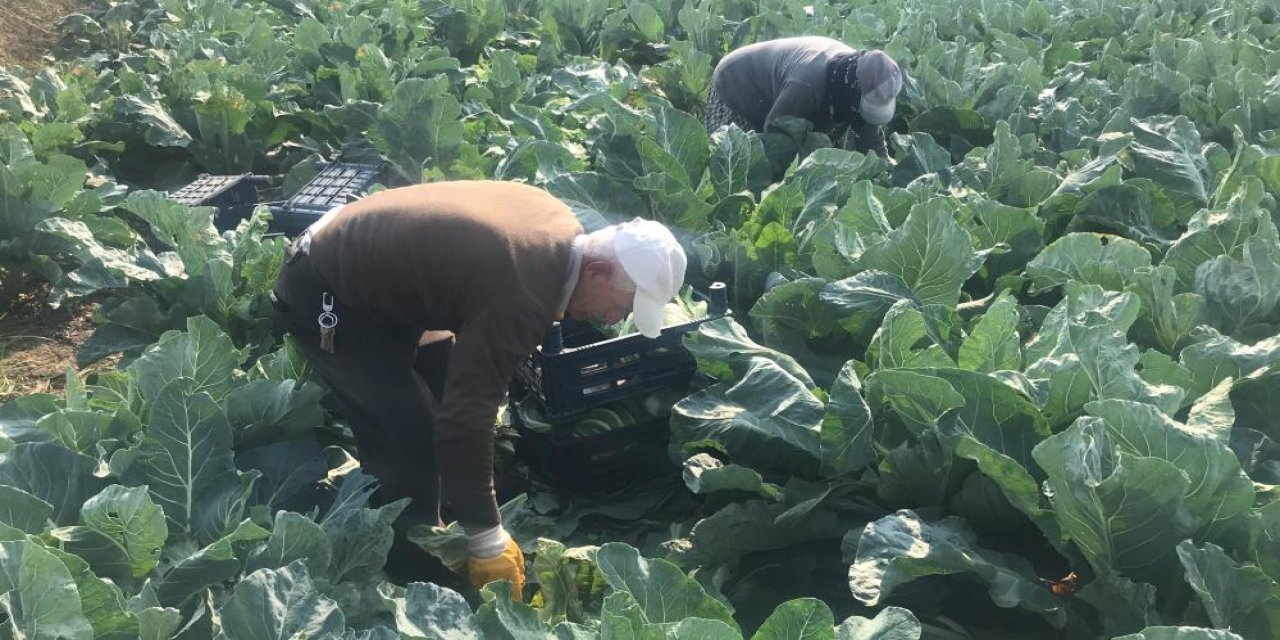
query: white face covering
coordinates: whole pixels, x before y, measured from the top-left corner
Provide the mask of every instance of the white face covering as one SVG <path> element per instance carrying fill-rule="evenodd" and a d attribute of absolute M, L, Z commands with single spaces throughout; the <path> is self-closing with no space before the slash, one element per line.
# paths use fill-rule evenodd
<path fill-rule="evenodd" d="M 865 53 L 859 61 L 856 74 L 859 87 L 863 93 L 858 111 L 865 122 L 875 125 L 882 125 L 892 121 L 896 107 L 896 97 L 903 87 L 903 74 L 896 62 L 882 51 L 874 50 Z"/>

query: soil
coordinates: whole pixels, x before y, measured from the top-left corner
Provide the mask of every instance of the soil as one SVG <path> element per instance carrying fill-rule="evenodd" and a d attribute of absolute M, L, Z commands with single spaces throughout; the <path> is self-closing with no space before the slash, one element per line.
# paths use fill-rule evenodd
<path fill-rule="evenodd" d="M 10 282 L 0 290 L 5 299 L 0 300 L 0 402 L 27 394 L 60 391 L 65 385 L 66 367 L 75 368 L 75 350 L 95 331 L 91 319 L 98 305 L 89 301 L 69 308 L 52 309 L 45 302 L 49 287 L 33 285 L 27 281 Z M 0 65 L 38 66 L 58 37 L 56 25 L 62 18 L 76 11 L 81 4 L 78 0 L 0 0 Z M 114 363 L 108 362 L 91 367 L 96 371 L 110 368 Z M 14 277 L 11 272 L 3 277 Z"/>
<path fill-rule="evenodd" d="M 91 319 L 98 306 L 95 302 L 86 302 L 71 308 L 52 308 L 43 302 L 47 295 L 47 288 L 38 288 L 21 295 L 8 311 L 0 316 L 0 402 L 28 394 L 58 392 L 65 388 L 65 374 L 68 367 L 76 370 L 75 353 L 78 347 L 86 341 L 96 328 Z M 117 356 L 78 372 L 83 379 L 85 373 L 112 369 L 118 360 Z"/>
<path fill-rule="evenodd" d="M 37 64 L 55 42 L 58 36 L 55 24 L 65 16 L 75 12 L 80 3 L 75 0 L 0 0 L 0 65 L 19 64 L 29 66 Z"/>

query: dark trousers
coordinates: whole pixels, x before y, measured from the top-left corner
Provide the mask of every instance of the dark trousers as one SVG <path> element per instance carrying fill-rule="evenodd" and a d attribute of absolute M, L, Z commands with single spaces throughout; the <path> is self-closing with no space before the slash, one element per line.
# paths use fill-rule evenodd
<path fill-rule="evenodd" d="M 358 457 L 364 470 L 381 483 L 375 498 L 383 504 L 407 497 L 413 500 L 395 524 L 396 540 L 388 557 L 387 572 L 395 579 L 415 580 L 448 579 L 442 564 L 404 538 L 408 529 L 416 524 L 441 525 L 439 483 L 433 443 L 433 421 L 453 341 L 444 340 L 419 349 L 422 330 L 401 325 L 377 314 L 354 310 L 335 297 L 333 310 L 339 320 L 334 332 L 333 354 L 320 348 L 319 318 L 323 294 L 332 292 L 307 255 L 296 250 L 297 242 L 289 250 L 274 289 L 276 310 L 285 330 L 292 334 L 314 370 L 330 385 L 341 412 L 356 439 Z"/>

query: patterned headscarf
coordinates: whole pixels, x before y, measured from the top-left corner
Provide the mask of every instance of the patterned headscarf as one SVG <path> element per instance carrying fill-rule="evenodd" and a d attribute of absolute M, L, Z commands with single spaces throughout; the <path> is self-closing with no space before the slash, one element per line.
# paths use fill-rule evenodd
<path fill-rule="evenodd" d="M 832 57 L 827 66 L 827 94 L 834 120 L 843 122 L 852 122 L 859 109 L 862 93 L 857 81 L 857 65 L 864 51 L 856 51 L 849 53 L 840 53 Z"/>

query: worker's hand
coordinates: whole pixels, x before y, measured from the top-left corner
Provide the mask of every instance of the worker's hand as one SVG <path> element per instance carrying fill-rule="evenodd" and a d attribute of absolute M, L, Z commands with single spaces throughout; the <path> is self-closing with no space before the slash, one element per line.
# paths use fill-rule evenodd
<path fill-rule="evenodd" d="M 516 541 L 500 526 L 467 536 L 469 554 L 468 565 L 468 577 L 474 588 L 479 589 L 490 582 L 500 580 L 510 580 L 513 584 L 513 600 L 521 601 L 526 578 L 524 557 Z"/>

